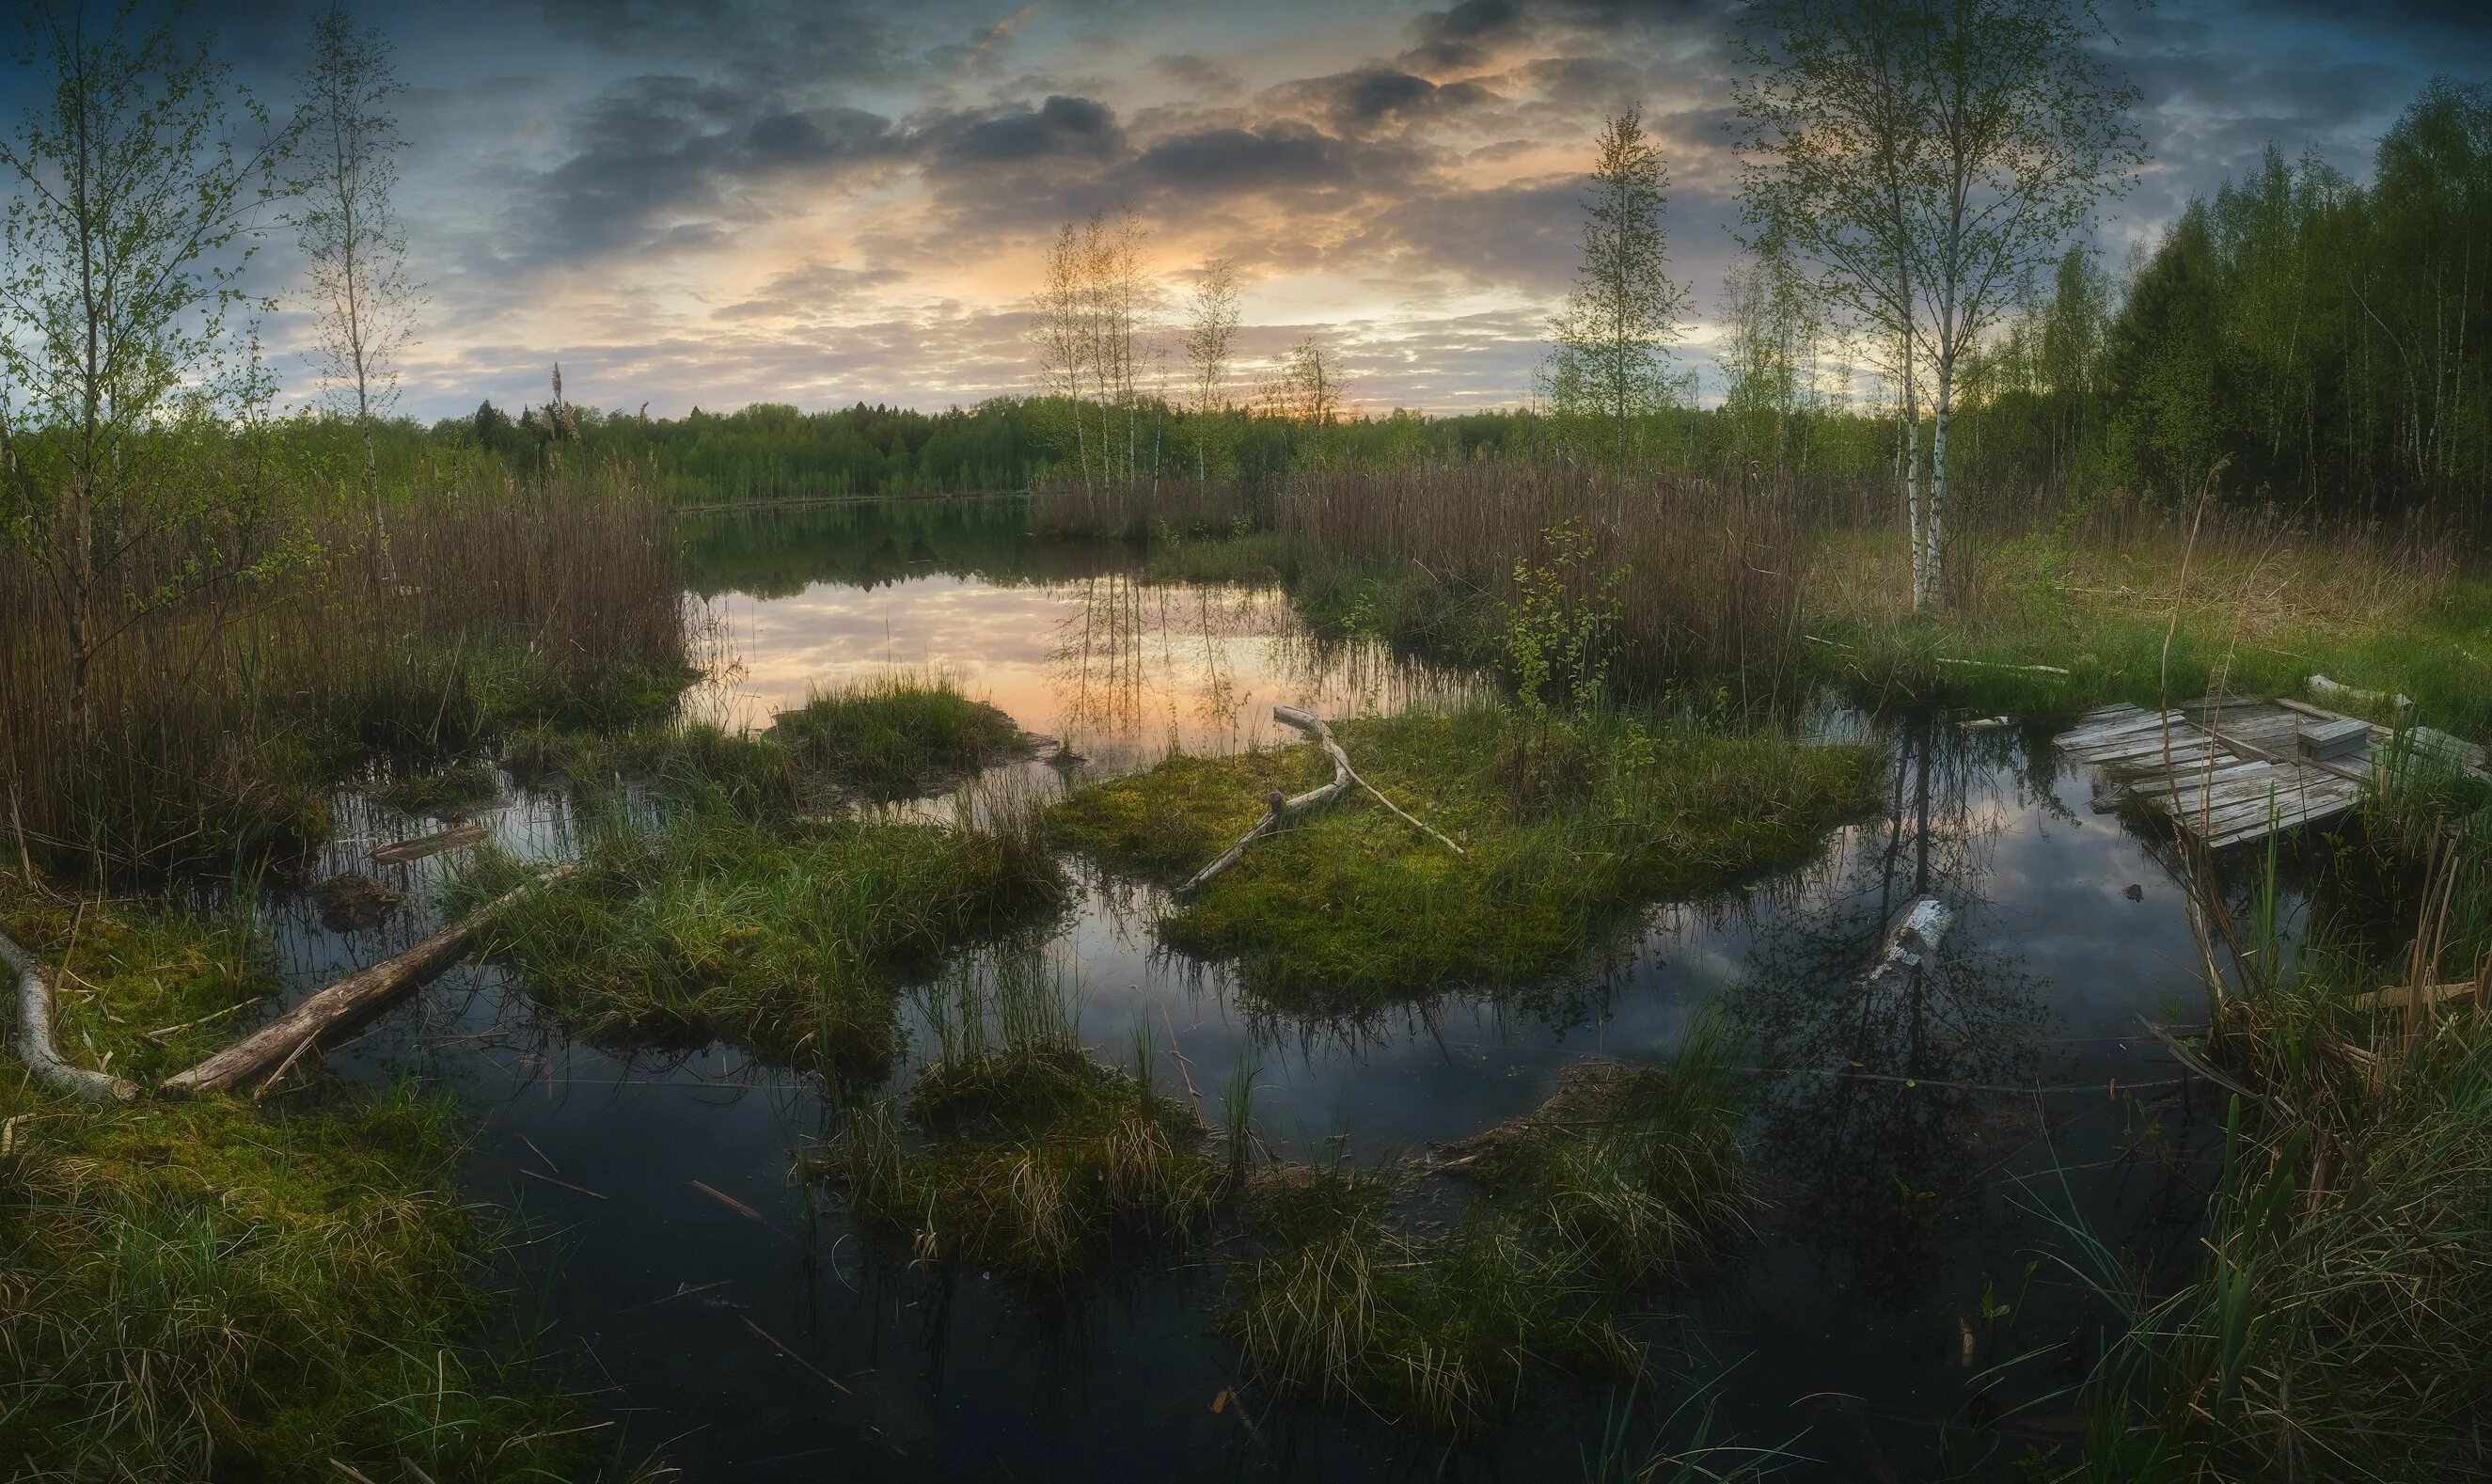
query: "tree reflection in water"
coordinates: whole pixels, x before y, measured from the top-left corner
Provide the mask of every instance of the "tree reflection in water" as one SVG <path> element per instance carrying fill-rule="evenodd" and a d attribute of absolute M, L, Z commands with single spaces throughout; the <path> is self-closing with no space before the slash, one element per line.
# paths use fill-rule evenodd
<path fill-rule="evenodd" d="M 2023 792 L 2030 781 L 2002 768 L 2014 742 L 2004 733 L 1972 733 L 1916 716 L 1894 731 L 1893 787 L 1885 820 L 1857 830 L 1842 847 L 1838 883 L 1759 935 L 1749 961 L 1749 982 L 1732 996 L 1733 1013 L 1762 1066 L 1778 1070 L 1762 1094 L 1762 1155 L 1780 1205 L 1808 1215 L 1794 1234 L 1848 1263 L 1872 1299 L 1904 1302 L 1946 1261 L 1947 1228 L 1974 1212 L 1990 1167 L 2032 1131 L 2033 1097 L 2015 1091 L 2043 1082 L 2046 1037 L 2055 1018 L 2018 954 L 1984 931 L 1990 848 L 2009 812 L 1984 806 L 1984 792 L 2003 777 Z M 1943 949 L 1922 966 L 1866 983 L 1889 927 L 1916 896 L 1936 894 L 1956 915 Z"/>

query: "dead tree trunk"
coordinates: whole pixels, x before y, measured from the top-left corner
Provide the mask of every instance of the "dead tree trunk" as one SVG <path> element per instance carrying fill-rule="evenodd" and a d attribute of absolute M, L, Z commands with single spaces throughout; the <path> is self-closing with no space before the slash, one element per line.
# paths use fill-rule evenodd
<path fill-rule="evenodd" d="M 394 957 L 337 981 L 242 1040 L 163 1082 L 157 1090 L 163 1096 L 181 1096 L 228 1090 L 257 1076 L 272 1078 L 311 1045 L 355 1027 L 439 973 L 464 953 L 476 932 L 499 910 L 528 893 L 571 874 L 575 868 L 565 865 L 524 883 Z"/>
<path fill-rule="evenodd" d="M 1277 705 L 1272 709 L 1275 719 L 1308 735 L 1325 751 L 1335 769 L 1331 781 L 1295 797 L 1285 798 L 1276 791 L 1267 795 L 1266 814 L 1230 847 L 1175 890 L 1178 897 L 1188 897 L 1237 861 L 1252 844 L 1286 822 L 1328 805 L 1354 785 L 1364 788 L 1390 812 L 1460 855 L 1465 853 L 1459 845 L 1399 808 L 1356 773 L 1349 757 L 1324 722 L 1302 709 Z"/>
<path fill-rule="evenodd" d="M 140 1089 L 128 1080 L 77 1065 L 63 1057 L 54 1043 L 52 1027 L 53 991 L 47 970 L 5 934 L 0 934 L 0 960 L 15 971 L 17 1023 L 15 1048 L 37 1084 L 57 1095 L 97 1102 L 125 1102 L 136 1098 Z"/>

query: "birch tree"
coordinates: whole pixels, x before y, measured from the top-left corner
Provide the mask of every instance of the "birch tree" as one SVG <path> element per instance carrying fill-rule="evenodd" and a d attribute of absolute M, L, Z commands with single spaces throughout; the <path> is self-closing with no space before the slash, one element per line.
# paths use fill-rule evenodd
<path fill-rule="evenodd" d="M 95 656 L 142 618 L 247 579 L 272 554 L 261 539 L 270 511 L 271 476 L 241 437 L 263 414 L 271 388 L 252 326 L 268 304 L 246 293 L 239 275 L 257 245 L 257 220 L 283 190 L 281 172 L 300 131 L 276 125 L 201 41 L 186 45 L 164 20 L 140 28 L 127 13 L 92 26 L 81 9 L 36 6 L 27 11 L 25 55 L 38 86 L 16 130 L 0 144 L 0 174 L 14 189 L 0 231 L 0 533 L 28 551 L 65 633 L 74 726 L 94 726 L 89 681 Z"/>
<path fill-rule="evenodd" d="M 1136 480 L 1141 466 L 1142 390 L 1150 355 L 1145 342 L 1161 294 L 1142 265 L 1141 223 L 1130 216 L 1112 222 L 1096 214 L 1083 222 L 1065 223 L 1049 249 L 1037 306 L 1044 381 L 1050 393 L 1066 401 L 1074 422 L 1076 449 L 1085 485 L 1111 482 Z"/>
<path fill-rule="evenodd" d="M 2127 119 L 2139 90 L 2114 74 L 2100 48 L 2111 39 L 2091 0 L 1947 0 L 1916 28 L 1930 51 L 1929 167 L 1916 213 L 1914 252 L 1921 266 L 1915 284 L 1934 391 L 1930 480 L 1922 544 L 1915 551 L 1925 608 L 1943 576 L 1948 442 L 1959 371 L 1988 332 L 2017 306 L 2028 282 L 2055 265 L 2063 242 L 2091 223 L 2099 201 L 2127 189 L 2144 158 L 2142 141 Z"/>
<path fill-rule="evenodd" d="M 1669 178 L 1659 151 L 1645 134 L 1638 109 L 1608 118 L 1601 134 L 1587 212 L 1577 286 L 1552 328 L 1557 342 L 1549 378 L 1551 404 L 1559 415 L 1591 417 L 1610 423 L 1617 459 L 1626 461 L 1634 422 L 1668 403 L 1673 385 L 1668 370 L 1668 346 L 1681 337 L 1688 291 L 1667 276 L 1667 235 L 1663 221 Z"/>
<path fill-rule="evenodd" d="M 1239 288 L 1234 264 L 1225 256 L 1208 261 L 1187 301 L 1188 322 L 1183 343 L 1188 363 L 1191 410 L 1194 415 L 1199 482 L 1207 486 L 1208 451 L 1213 422 L 1225 406 L 1241 312 Z"/>
<path fill-rule="evenodd" d="M 1759 0 L 1742 22 L 1740 45 L 1749 74 L 1735 86 L 1750 158 L 1742 187 L 1751 224 L 1815 263 L 1829 291 L 1865 320 L 1869 344 L 1892 347 L 1906 426 L 1905 489 L 1915 610 L 1927 611 L 1941 588 L 1948 494 L 1947 441 L 1964 363 L 2106 197 L 2126 188 L 2144 153 L 2126 115 L 2138 92 L 2114 74 L 2101 50 L 2109 35 L 2089 0 Z M 1925 374 L 1931 390 L 1931 432 L 1926 495 L 1918 485 L 1919 387 Z"/>
<path fill-rule="evenodd" d="M 405 240 L 395 210 L 396 154 L 404 147 L 390 103 L 400 91 L 387 42 L 376 29 L 355 24 L 336 0 L 312 21 L 312 61 L 302 76 L 306 168 L 301 200 L 290 219 L 309 268 L 309 296 L 317 327 L 315 360 L 330 407 L 355 421 L 364 454 L 362 480 L 374 569 L 385 580 L 391 573 L 379 492 L 373 425 L 396 401 L 399 390 L 397 356 L 410 336 L 417 292 L 404 268 Z"/>
<path fill-rule="evenodd" d="M 1771 248 L 1811 268 L 1822 300 L 1851 316 L 1863 358 L 1886 373 L 1901 414 L 1898 469 L 1913 562 L 1914 607 L 1925 607 L 1923 513 L 1920 499 L 1913 213 L 1924 174 L 1928 86 L 1913 65 L 1915 25 L 1903 7 L 1867 0 L 1787 0 L 1754 6 L 1742 19 L 1738 43 L 1747 73 L 1733 84 L 1746 151 L 1741 189 L 1751 249 Z"/>

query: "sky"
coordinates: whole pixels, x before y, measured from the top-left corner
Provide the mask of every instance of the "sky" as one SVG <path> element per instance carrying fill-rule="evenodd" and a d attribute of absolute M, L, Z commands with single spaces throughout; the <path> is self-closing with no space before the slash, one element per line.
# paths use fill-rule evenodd
<path fill-rule="evenodd" d="M 1523 401 L 1578 256 L 1584 177 L 1604 114 L 1640 104 L 1669 162 L 1671 263 L 1696 307 L 1680 358 L 1703 373 L 1737 221 L 1730 79 L 1735 5 L 1725 0 L 1465 0 L 1447 7 L 1365 0 L 435 0 L 349 6 L 395 47 L 408 270 L 425 287 L 398 410 L 424 419 L 541 401 L 557 360 L 573 401 L 669 415 L 768 400 L 816 409 L 864 401 L 936 409 L 1036 387 L 1028 307 L 1046 242 L 1068 218 L 1131 211 L 1144 229 L 1148 263 L 1176 293 L 1211 256 L 1233 258 L 1245 281 L 1243 351 L 1250 364 L 1313 332 L 1339 352 L 1357 409 L 1450 412 Z M 2481 0 L 2173 0 L 2152 9 L 2102 0 L 2117 62 L 2144 91 L 2136 120 L 2153 162 L 2096 229 L 2114 267 L 2197 194 L 2253 164 L 2268 143 L 2365 177 L 2374 141 L 2432 75 L 2492 76 L 2492 6 Z M 305 60 L 308 2 L 199 6 L 241 83 L 282 105 Z M 280 231 L 252 263 L 253 282 L 285 303 L 264 331 L 288 399 L 313 395 L 293 250 Z M 36 79 L 0 73 L 0 119 L 15 121 Z"/>

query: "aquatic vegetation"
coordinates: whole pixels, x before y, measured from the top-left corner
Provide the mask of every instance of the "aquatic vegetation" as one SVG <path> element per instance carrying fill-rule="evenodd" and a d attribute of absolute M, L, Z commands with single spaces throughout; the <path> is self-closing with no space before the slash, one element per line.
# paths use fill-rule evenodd
<path fill-rule="evenodd" d="M 786 747 L 773 736 L 695 722 L 667 722 L 604 732 L 536 725 L 515 732 L 505 741 L 505 760 L 516 776 L 541 787 L 559 781 L 589 789 L 627 780 L 646 782 L 670 800 L 718 802 L 757 814 L 791 811 L 804 801 L 803 780 Z"/>
<path fill-rule="evenodd" d="M 2164 1293 L 2071 1220 L 2074 1266 L 2118 1322 L 2081 1393 L 2092 1414 L 2086 1460 L 2094 1476 L 2163 1480 L 2460 1477 L 2480 1466 L 2492 1398 L 2492 1367 L 2479 1339 L 2492 1307 L 2492 1042 L 2480 987 L 2492 969 L 2492 922 L 2481 895 L 2487 843 L 2478 830 L 2434 840 L 2418 900 L 2404 905 L 2409 935 L 2379 941 L 2351 923 L 2323 922 L 2286 967 L 2241 974 L 2239 990 L 2217 996 L 2213 1030 L 2201 1051 L 2247 1094 L 2233 1097 L 2198 1263 Z M 2427 795 L 2418 779 L 2405 804 L 2389 791 L 2382 842 L 2394 853 L 2413 847 L 2395 826 L 2416 824 Z"/>
<path fill-rule="evenodd" d="M 1279 581 L 1289 558 L 1288 542 L 1276 532 L 1241 531 L 1192 539 L 1163 530 L 1155 531 L 1143 555 L 1142 570 L 1145 579 L 1156 582 L 1233 582 L 1265 583 Z"/>
<path fill-rule="evenodd" d="M 1025 1278 L 1062 1280 L 1134 1243 L 1181 1237 L 1204 1223 L 1227 1189 L 1227 1167 L 1202 1150 L 1206 1131 L 1189 1108 L 1130 1073 L 1097 1062 L 1073 1042 L 1050 1038 L 1019 1042 L 962 1060 L 934 1062 L 920 1073 L 905 1107 L 923 1141 L 905 1139 L 884 1104 L 860 1113 L 818 1157 L 818 1171 L 846 1193 L 853 1208 L 877 1227 L 905 1234 L 922 1260 L 973 1262 Z"/>
<path fill-rule="evenodd" d="M 576 1405 L 519 1363 L 477 1349 L 500 1311 L 485 1285 L 493 1237 L 449 1191 L 459 1139 L 445 1103 L 401 1086 L 379 1094 L 333 1093 L 308 1109 L 222 1099 L 104 1107 L 55 1102 L 14 1075 L 0 1080 L 0 1452 L 32 1478 L 341 1478 L 333 1458 L 393 1477 L 406 1459 L 434 1478 L 579 1477 L 599 1471 Z M 96 905 L 65 912 L 14 886 L 4 902 L 10 930 L 69 967 L 65 1012 L 83 1049 L 143 1078 L 224 1040 L 231 1021 L 216 1012 L 253 1001 L 268 988 L 248 936 L 217 926 Z M 217 1017 L 165 1032 L 165 1022 Z"/>
<path fill-rule="evenodd" d="M 1639 1375 L 1645 1355 L 1618 1327 L 1638 1296 L 1685 1277 L 1741 1229 L 1749 1197 L 1736 1136 L 1744 1107 L 1742 1077 L 1716 1021 L 1701 1021 L 1670 1067 L 1652 1069 L 1594 1058 L 1572 1066 L 1541 1108 L 1443 1150 L 1423 1170 L 1393 1178 L 1299 1164 L 1261 1172 L 1246 1186 L 1246 1224 L 1262 1252 L 1244 1268 L 1227 1327 L 1256 1370 L 1281 1391 L 1439 1430 L 1466 1431 L 1511 1411 L 1550 1379 Z M 1476 1183 L 1480 1196 L 1449 1231 L 1413 1232 L 1397 1214 L 1419 1173 L 1454 1173 Z"/>
<path fill-rule="evenodd" d="M 840 816 L 780 825 L 730 807 L 692 807 L 655 829 L 608 821 L 584 847 L 578 873 L 504 912 L 482 943 L 483 952 L 516 967 L 525 988 L 594 1037 L 679 1042 L 727 1034 L 775 1055 L 806 1057 L 849 1070 L 885 1066 L 897 1049 L 896 995 L 900 983 L 934 971 L 956 947 L 1046 918 L 1064 902 L 1065 881 L 1027 810 L 1007 805 L 956 824 Z M 458 881 L 457 898 L 481 901 L 514 883 L 523 868 L 509 859 L 484 859 Z"/>
<path fill-rule="evenodd" d="M 1534 1112 L 1442 1150 L 1438 1166 L 1480 1182 L 1508 1206 L 1531 1209 L 1582 1270 L 1617 1290 L 1631 1291 L 1677 1274 L 1743 1229 L 1749 1204 L 1738 1139 L 1744 1101 L 1736 1083 L 1741 1076 L 1711 1039 L 1719 1033 L 1710 1021 L 1700 1024 L 1671 1068 L 1641 1066 L 1594 1056 L 1570 1064 L 1550 1098 Z"/>
<path fill-rule="evenodd" d="M 1256 992 L 1287 1007 L 1346 1009 L 1453 984 L 1516 984 L 1553 975 L 1579 962 L 1588 946 L 1652 900 L 1724 889 L 1755 871 L 1803 858 L 1832 826 L 1871 806 L 1873 754 L 1862 747 L 1804 747 L 1780 737 L 1653 730 L 1620 717 L 1526 726 L 1493 710 L 1443 716 L 1415 714 L 1345 724 L 1337 731 L 1362 775 L 1398 804 L 1465 846 L 1460 857 L 1355 794 L 1264 840 L 1160 925 L 1166 942 L 1186 952 L 1238 962 Z M 1052 829 L 1070 846 L 1110 867 L 1168 884 L 1181 882 L 1261 816 L 1269 791 L 1295 792 L 1330 774 L 1318 750 L 1303 746 L 1214 758 L 1174 756 L 1145 774 L 1085 787 L 1052 813 Z"/>
<path fill-rule="evenodd" d="M 886 800 L 924 796 L 943 784 L 1025 752 L 1028 742 L 1010 717 L 991 705 L 967 698 L 948 678 L 893 674 L 874 683 L 849 689 L 813 693 L 804 708 L 779 714 L 771 732 L 803 767 L 817 770 L 874 799 Z"/>
<path fill-rule="evenodd" d="M 438 770 L 395 776 L 373 790 L 375 801 L 409 814 L 441 814 L 493 798 L 501 789 L 500 774 L 491 765 L 472 759 L 461 759 Z"/>
<path fill-rule="evenodd" d="M 1443 1431 L 1462 1431 L 1509 1412 L 1552 1376 L 1620 1377 L 1633 1374 L 1639 1358 L 1593 1283 L 1560 1254 L 1531 1240 L 1518 1223 L 1488 1216 L 1445 1235 L 1411 1236 L 1386 1219 L 1389 1186 L 1342 1172 L 1287 1167 L 1259 1175 L 1247 1194 L 1254 1230 L 1286 1232 L 1287 1242 L 1246 1267 L 1227 1327 L 1249 1366 L 1276 1391 L 1326 1405 L 1355 1407 L 1389 1422 Z"/>
<path fill-rule="evenodd" d="M 0 740 L 0 782 L 15 802 L 11 830 L 39 864 L 72 876 L 156 876 L 296 856 L 328 833 L 328 790 L 381 757 L 417 765 L 471 754 L 495 733 L 540 718 L 569 725 L 611 725 L 664 711 L 691 677 L 667 510 L 619 473 L 466 495 L 428 490 L 389 516 L 397 581 L 385 590 L 368 569 L 360 516 L 286 508 L 271 515 L 299 559 L 279 563 L 251 582 L 247 600 L 141 609 L 96 657 L 86 681 L 92 723 L 77 723 L 68 705 L 71 640 L 25 554 L 0 542 L 0 687 L 18 719 Z M 174 571 L 214 556 L 187 545 L 207 535 L 173 531 L 132 556 L 135 572 Z"/>

